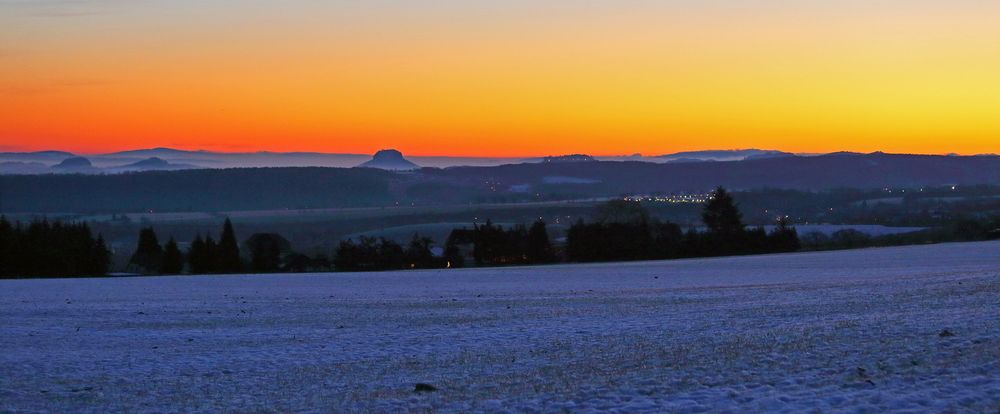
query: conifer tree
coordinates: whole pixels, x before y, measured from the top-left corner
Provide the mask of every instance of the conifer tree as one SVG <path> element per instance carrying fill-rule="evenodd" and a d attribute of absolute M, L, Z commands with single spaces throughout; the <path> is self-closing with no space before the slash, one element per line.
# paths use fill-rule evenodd
<path fill-rule="evenodd" d="M 550 240 L 547 232 L 546 223 L 541 220 L 534 222 L 528 231 L 527 238 L 527 254 L 529 263 L 549 263 L 554 261 L 554 256 Z"/>
<path fill-rule="evenodd" d="M 254 272 L 275 272 L 280 270 L 282 255 L 291 251 L 291 246 L 287 239 L 275 233 L 258 233 L 253 235 L 243 243 L 249 252 L 251 269 Z"/>
<path fill-rule="evenodd" d="M 188 251 L 188 260 L 190 272 L 192 274 L 201 274 L 210 273 L 212 268 L 211 259 L 208 254 L 207 247 L 205 240 L 204 240 L 199 233 L 192 242 Z"/>
<path fill-rule="evenodd" d="M 204 243 L 205 247 L 205 265 L 206 273 L 219 273 L 218 245 L 210 235 L 206 235 Z"/>
<path fill-rule="evenodd" d="M 219 241 L 216 258 L 217 262 L 217 266 L 216 271 L 220 273 L 237 273 L 241 271 L 242 267 L 238 243 L 233 228 L 231 221 L 227 218 L 224 223 L 222 233 Z"/>
<path fill-rule="evenodd" d="M 154 274 L 159 272 L 163 258 L 163 250 L 158 241 L 155 231 L 151 227 L 147 227 L 140 230 L 139 238 L 137 247 L 129 262 L 130 265 L 137 266 L 142 273 L 147 274 Z"/>
<path fill-rule="evenodd" d="M 87 272 L 90 275 L 99 276 L 103 276 L 108 273 L 111 260 L 111 253 L 106 244 L 102 235 L 98 235 L 97 239 L 93 244 L 92 252 L 89 256 Z"/>
<path fill-rule="evenodd" d="M 708 230 L 707 236 L 709 244 L 704 247 L 708 250 L 704 253 L 712 256 L 742 253 L 748 251 L 746 229 L 742 220 L 742 216 L 731 194 L 720 186 L 713 192 L 712 196 L 705 204 L 702 215 L 703 220 Z"/>
<path fill-rule="evenodd" d="M 733 198 L 729 192 L 720 186 L 713 192 L 712 196 L 705 204 L 702 216 L 704 222 L 710 232 L 717 235 L 734 236 L 744 231 L 744 225 L 742 221 L 742 216 Z"/>
<path fill-rule="evenodd" d="M 173 275 L 180 274 L 183 269 L 183 257 L 174 238 L 172 236 L 166 244 L 164 248 L 164 255 L 160 270 L 160 274 L 168 274 Z"/>
<path fill-rule="evenodd" d="M 780 217 L 775 228 L 768 236 L 768 249 L 772 252 L 793 252 L 801 249 L 801 243 L 799 239 L 797 231 L 794 227 L 790 226 L 787 217 Z"/>
<path fill-rule="evenodd" d="M 15 257 L 14 256 L 15 233 L 14 228 L 5 216 L 0 215 L 0 277 L 13 274 Z"/>
<path fill-rule="evenodd" d="M 101 236 L 95 239 L 86 224 L 76 223 L 49 222 L 44 219 L 32 222 L 26 226 L 13 224 L 0 217 L 0 277 L 61 277 L 100 276 L 107 273 L 110 255 Z"/>

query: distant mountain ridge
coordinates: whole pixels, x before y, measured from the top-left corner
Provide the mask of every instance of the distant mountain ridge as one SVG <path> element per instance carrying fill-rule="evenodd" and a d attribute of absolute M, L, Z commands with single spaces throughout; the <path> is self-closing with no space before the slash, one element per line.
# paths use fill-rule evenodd
<path fill-rule="evenodd" d="M 108 172 L 123 172 L 146 171 L 172 171 L 188 169 L 195 169 L 200 167 L 189 164 L 184 164 L 172 163 L 157 157 L 152 157 L 137 162 L 107 169 Z"/>
<path fill-rule="evenodd" d="M 820 156 L 786 156 L 735 161 L 676 163 L 654 163 L 630 161 L 585 163 L 557 163 L 512 165 L 489 168 L 459 167 L 447 169 L 442 173 L 454 179 L 503 181 L 524 191 L 526 185 L 542 192 L 553 187 L 545 185 L 544 177 L 572 177 L 597 183 L 589 186 L 575 185 L 572 191 L 608 194 L 664 192 L 704 192 L 720 184 L 734 189 L 773 188 L 816 190 L 836 188 L 857 188 L 910 187 L 951 185 L 1000 184 L 1000 156 L 952 156 L 930 155 L 834 153 Z"/>
<path fill-rule="evenodd" d="M 172 156 L 176 156 L 204 154 L 210 154 L 211 152 L 203 150 L 185 150 L 163 147 L 156 147 L 156 148 L 129 150 L 109 153 L 100 155 L 115 157 L 126 156 L 153 157 L 159 157 L 164 156 L 168 157 Z"/>
<path fill-rule="evenodd" d="M 680 152 L 652 157 L 669 162 L 687 162 L 710 161 L 737 161 L 792 156 L 796 155 L 791 153 L 775 150 L 747 149 L 737 149 L 733 150 L 708 150 Z"/>
<path fill-rule="evenodd" d="M 59 162 L 67 158 L 70 158 L 76 156 L 75 154 L 62 151 L 38 151 L 34 152 L 0 152 L 0 161 L 42 162 Z"/>
<path fill-rule="evenodd" d="M 371 160 L 368 155 L 349 153 L 294 152 L 259 151 L 255 152 L 217 152 L 206 150 L 187 150 L 164 147 L 156 147 L 97 154 L 83 155 L 98 169 L 91 172 L 110 172 L 133 171 L 138 169 L 122 169 L 123 165 L 139 163 L 150 158 L 158 158 L 172 164 L 182 164 L 190 168 L 298 167 L 353 167 Z M 468 166 L 495 166 L 528 162 L 574 162 L 595 160 L 600 161 L 691 162 L 734 160 L 776 156 L 787 153 L 779 151 L 750 149 L 746 150 L 696 151 L 647 157 L 637 154 L 618 156 L 591 156 L 583 154 L 559 155 L 531 158 L 431 156 L 418 156 L 406 157 L 408 161 L 423 167 L 440 168 Z M 62 161 L 80 155 L 62 151 L 40 151 L 36 152 L 0 152 L 0 174 L 14 174 L 35 171 L 35 169 L 11 164 L 7 165 L 1 163 L 8 162 L 40 163 L 50 167 Z"/>
<path fill-rule="evenodd" d="M 788 156 L 750 160 L 680 163 L 655 163 L 636 161 L 613 161 L 524 163 L 485 167 L 424 168 L 403 173 L 365 168 L 258 168 L 136 172 L 128 174 L 80 175 L 0 175 L 0 194 L 5 212 L 172 211 L 224 211 L 261 208 L 327 208 L 353 206 L 385 206 L 405 204 L 436 205 L 466 204 L 494 200 L 514 201 L 542 197 L 550 199 L 617 197 L 623 194 L 704 193 L 719 185 L 735 190 L 767 188 L 798 190 L 912 188 L 958 185 L 1000 185 L 1000 155 L 968 156 L 920 155 L 874 153 L 864 154 L 843 152 L 817 156 Z M 284 187 L 295 183 L 295 194 L 289 194 Z M 86 167 L 79 159 L 69 164 Z M 266 188 L 252 183 L 269 183 Z"/>
<path fill-rule="evenodd" d="M 76 173 L 119 173 L 124 172 L 206 168 L 301 167 L 327 167 L 348 168 L 362 165 L 375 166 L 382 163 L 365 154 L 302 152 L 252 152 L 230 153 L 157 147 L 101 154 L 85 155 L 93 168 L 82 169 Z M 385 169 L 404 170 L 418 167 L 441 168 L 490 167 L 527 163 L 563 164 L 595 161 L 636 162 L 663 164 L 694 164 L 798 157 L 803 158 L 822 156 L 813 154 L 797 154 L 776 150 L 750 149 L 689 151 L 653 156 L 643 156 L 639 154 L 615 156 L 592 156 L 584 154 L 575 154 L 530 158 L 422 156 L 408 156 L 396 166 Z M 0 174 L 41 174 L 53 172 L 50 168 L 65 160 L 79 155 L 62 151 L 39 151 L 35 152 L 0 152 Z M 163 162 L 149 162 L 155 158 Z M 65 173 L 68 169 L 56 169 Z M 985 158 L 993 154 L 984 154 Z"/>

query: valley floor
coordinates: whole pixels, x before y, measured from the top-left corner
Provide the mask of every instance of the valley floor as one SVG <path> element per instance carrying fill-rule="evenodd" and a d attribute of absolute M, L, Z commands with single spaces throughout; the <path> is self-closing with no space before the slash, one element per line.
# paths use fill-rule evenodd
<path fill-rule="evenodd" d="M 831 252 L 674 261 L 360 274 L 274 275 L 0 281 L 0 411 L 117 412 L 305 411 L 310 412 L 380 411 L 703 412 L 869 412 L 902 411 L 998 412 L 1000 404 L 1000 243 L 965 243 Z M 432 384 L 438 392 L 414 393 L 415 383 Z"/>

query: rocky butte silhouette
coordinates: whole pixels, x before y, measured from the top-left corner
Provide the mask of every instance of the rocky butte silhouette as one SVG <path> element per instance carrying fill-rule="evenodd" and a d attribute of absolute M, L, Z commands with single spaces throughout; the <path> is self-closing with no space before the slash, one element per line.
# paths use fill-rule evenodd
<path fill-rule="evenodd" d="M 375 153 L 372 159 L 357 166 L 365 168 L 372 168 L 396 171 L 402 171 L 415 170 L 421 167 L 405 159 L 402 153 L 394 149 L 384 149 Z"/>
<path fill-rule="evenodd" d="M 100 171 L 92 165 L 91 161 L 83 157 L 70 157 L 51 167 L 53 172 L 62 173 L 96 173 Z"/>

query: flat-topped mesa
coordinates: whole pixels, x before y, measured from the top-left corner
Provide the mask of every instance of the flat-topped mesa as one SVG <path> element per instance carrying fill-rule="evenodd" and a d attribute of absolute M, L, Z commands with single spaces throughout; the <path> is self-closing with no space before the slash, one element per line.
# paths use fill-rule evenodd
<path fill-rule="evenodd" d="M 597 160 L 593 157 L 585 154 L 568 154 L 570 155 L 552 156 L 548 156 L 543 158 L 542 162 L 547 163 L 558 163 L 581 162 L 592 162 Z"/>
<path fill-rule="evenodd" d="M 91 161 L 83 157 L 70 157 L 55 165 L 50 168 L 51 171 L 57 173 L 95 173 L 100 171 L 92 165 Z"/>
<path fill-rule="evenodd" d="M 65 169 L 78 168 L 85 168 L 92 167 L 92 163 L 87 158 L 81 157 L 70 157 L 53 166 L 53 168 Z"/>
<path fill-rule="evenodd" d="M 415 170 L 421 168 L 417 164 L 405 159 L 402 153 L 394 149 L 384 149 L 375 153 L 372 159 L 357 166 L 364 168 L 372 168 L 396 171 L 404 171 Z"/>

